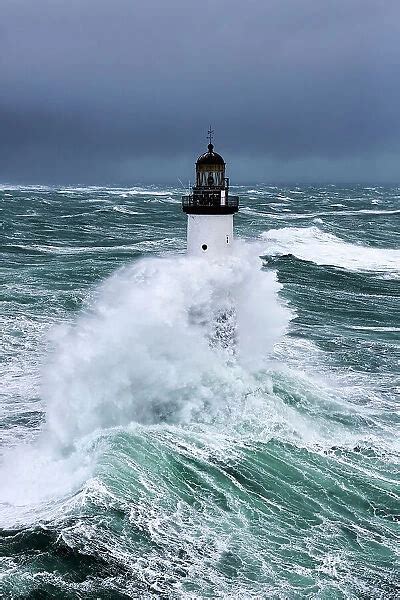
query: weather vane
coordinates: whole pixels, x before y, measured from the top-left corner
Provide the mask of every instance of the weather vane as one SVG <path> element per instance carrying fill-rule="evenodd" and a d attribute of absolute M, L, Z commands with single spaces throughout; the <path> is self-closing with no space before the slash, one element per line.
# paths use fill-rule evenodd
<path fill-rule="evenodd" d="M 211 124 L 210 126 L 207 134 L 207 138 L 209 142 L 209 144 L 212 144 L 213 136 L 215 132 L 211 127 Z"/>

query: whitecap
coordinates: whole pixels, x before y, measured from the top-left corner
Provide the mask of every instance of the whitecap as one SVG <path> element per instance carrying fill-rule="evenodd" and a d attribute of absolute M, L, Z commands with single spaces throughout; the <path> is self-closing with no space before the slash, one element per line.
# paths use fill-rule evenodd
<path fill-rule="evenodd" d="M 392 333 L 396 332 L 400 332 L 400 328 L 398 327 L 375 326 L 366 326 L 356 325 L 354 326 L 350 325 L 346 327 L 353 330 L 371 331 L 378 332 L 388 332 Z"/>
<path fill-rule="evenodd" d="M 123 205 L 118 205 L 113 207 L 113 211 L 119 212 L 121 213 L 135 215 L 139 215 L 143 214 L 143 212 L 135 211 L 131 210 L 127 207 Z"/>
<path fill-rule="evenodd" d="M 320 229 L 315 226 L 302 228 L 300 227 L 273 229 L 263 233 L 261 237 L 266 243 L 266 253 L 274 255 L 292 254 L 301 259 L 314 262 L 321 265 L 332 265 L 355 271 L 362 271 L 385 272 L 396 276 L 400 275 L 400 250 L 388 248 L 378 248 L 350 243 Z"/>

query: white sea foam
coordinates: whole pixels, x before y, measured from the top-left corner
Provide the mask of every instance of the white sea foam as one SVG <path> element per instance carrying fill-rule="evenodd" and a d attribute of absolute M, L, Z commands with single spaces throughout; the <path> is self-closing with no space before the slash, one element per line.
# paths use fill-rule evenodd
<path fill-rule="evenodd" d="M 272 418 L 270 410 L 266 415 L 265 395 L 273 393 L 268 377 L 260 381 L 257 374 L 285 330 L 291 314 L 277 299 L 278 283 L 274 273 L 261 271 L 256 246 L 238 244 L 238 250 L 231 260 L 222 264 L 186 257 L 144 259 L 115 273 L 98 291 L 96 304 L 74 324 L 60 327 L 53 332 L 55 352 L 44 373 L 41 393 L 47 405 L 47 423 L 36 443 L 8 450 L 0 469 L 3 522 L 27 518 L 24 505 L 46 503 L 49 499 L 71 494 L 89 475 L 94 457 L 93 442 L 108 429 L 137 423 L 152 424 L 167 421 L 178 424 L 229 419 L 234 427 L 242 409 L 244 417 L 261 419 L 265 426 Z M 216 313 L 233 302 L 236 308 L 238 337 L 236 358 L 228 351 L 211 347 L 209 341 Z M 288 419 L 281 410 L 279 421 Z"/>
<path fill-rule="evenodd" d="M 0 184 L 0 191 L 33 191 L 48 192 L 56 190 L 53 186 L 37 185 L 16 185 Z"/>
<path fill-rule="evenodd" d="M 385 333 L 388 332 L 392 333 L 396 332 L 400 332 L 400 328 L 398 327 L 373 326 L 363 326 L 359 325 L 353 326 L 354 325 L 350 325 L 346 327 L 350 328 L 348 329 L 367 331 L 381 332 Z"/>
<path fill-rule="evenodd" d="M 128 196 L 139 196 L 143 195 L 158 196 L 170 196 L 173 189 L 164 190 L 151 187 L 145 187 L 137 186 L 129 188 L 121 187 L 113 187 L 89 185 L 90 186 L 70 186 L 64 187 L 41 185 L 16 185 L 0 184 L 0 191 L 13 191 L 22 192 L 37 191 L 42 193 L 53 192 L 64 195 L 77 194 L 88 194 L 101 192 L 112 196 L 114 195 L 127 197 Z"/>
<path fill-rule="evenodd" d="M 207 404 L 218 403 L 225 390 L 232 394 L 234 389 L 241 386 L 248 369 L 255 369 L 282 333 L 287 320 L 287 312 L 276 300 L 277 283 L 272 273 L 263 273 L 243 253 L 224 265 L 186 257 L 169 259 L 146 259 L 120 271 L 105 284 L 93 313 L 82 317 L 75 328 L 60 330 L 58 342 L 59 349 L 47 373 L 44 392 L 48 399 L 48 424 L 50 433 L 63 444 L 68 445 L 93 430 L 133 422 L 155 422 L 161 413 L 181 421 L 188 421 Z M 228 293 L 236 307 L 239 333 L 238 370 L 227 369 L 225 356 L 210 348 L 207 336 L 207 320 L 212 318 L 216 310 L 225 306 Z M 265 312 L 265 303 L 270 306 Z"/>
<path fill-rule="evenodd" d="M 141 195 L 145 195 L 161 197 L 170 196 L 171 192 L 170 190 L 158 191 L 157 191 L 150 189 L 133 189 L 126 192 L 129 195 L 134 195 L 132 196 Z"/>
<path fill-rule="evenodd" d="M 93 189 L 97 190 L 112 196 L 119 196 L 123 197 L 136 196 L 141 196 L 145 195 L 150 196 L 157 196 L 161 197 L 170 196 L 174 190 L 172 188 L 167 190 L 162 190 L 152 187 L 145 187 L 135 186 L 137 187 L 125 188 L 118 187 L 86 188 L 74 188 L 78 191 L 90 191 Z M 68 188 L 68 190 L 73 188 Z"/>
<path fill-rule="evenodd" d="M 181 200 L 179 199 L 175 199 L 171 197 L 165 197 L 164 199 L 163 197 L 161 201 L 165 203 L 176 204 L 181 204 Z"/>
<path fill-rule="evenodd" d="M 335 213 L 338 214 L 342 214 L 353 215 L 362 214 L 381 215 L 400 214 L 400 209 L 379 209 L 381 210 L 373 209 L 359 209 L 361 210 L 351 211 L 344 211 L 340 213 Z"/>
<path fill-rule="evenodd" d="M 318 218 L 326 216 L 347 216 L 345 217 L 356 216 L 361 214 L 374 215 L 393 215 L 400 214 L 400 209 L 383 209 L 379 210 L 375 209 L 362 209 L 358 210 L 330 211 L 322 211 L 311 213 L 303 213 L 287 215 L 277 214 L 272 213 L 268 215 L 270 218 L 284 220 L 308 220 L 312 218 Z M 260 211 L 252 211 L 256 214 L 263 215 L 267 214 Z M 278 212 L 288 212 L 291 210 L 283 208 Z M 267 205 L 271 207 L 275 210 L 273 204 Z"/>
<path fill-rule="evenodd" d="M 22 250 L 39 252 L 45 254 L 72 255 L 85 254 L 110 253 L 122 251 L 126 252 L 130 251 L 135 252 L 141 252 L 150 249 L 157 250 L 171 248 L 175 248 L 181 244 L 181 240 L 168 237 L 169 238 L 154 240 L 144 240 L 135 244 L 118 245 L 110 246 L 71 246 L 37 245 L 39 244 L 25 245 L 19 244 L 5 245 L 5 247 L 10 246 L 14 248 L 18 248 Z M 144 228 L 148 228 L 148 225 L 140 225 Z"/>
<path fill-rule="evenodd" d="M 121 205 L 117 205 L 113 207 L 113 211 L 119 212 L 124 214 L 139 215 L 143 214 L 143 212 L 136 211 L 130 210 L 127 206 Z"/>
<path fill-rule="evenodd" d="M 362 271 L 385 272 L 397 277 L 400 273 L 400 250 L 377 248 L 349 243 L 331 234 L 324 232 L 317 226 L 302 228 L 291 228 L 273 229 L 263 233 L 261 237 L 266 243 L 265 251 L 269 254 L 276 255 L 292 254 L 301 259 L 314 262 L 321 265 L 332 265 L 355 271 Z"/>

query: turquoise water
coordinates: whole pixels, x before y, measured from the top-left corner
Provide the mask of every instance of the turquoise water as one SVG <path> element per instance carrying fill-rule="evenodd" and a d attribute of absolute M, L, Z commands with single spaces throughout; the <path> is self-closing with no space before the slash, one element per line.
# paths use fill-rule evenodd
<path fill-rule="evenodd" d="M 185 215 L 180 211 L 180 189 L 156 186 L 128 188 L 76 188 L 1 186 L 1 286 L 0 537 L 0 596 L 6 598 L 395 598 L 399 597 L 398 552 L 399 477 L 398 430 L 399 367 L 400 187 L 301 187 L 237 186 L 242 208 L 234 221 L 237 238 L 233 258 L 220 266 L 185 257 Z M 228 299 L 236 304 L 237 338 L 235 348 L 219 348 L 209 344 L 214 314 Z"/>

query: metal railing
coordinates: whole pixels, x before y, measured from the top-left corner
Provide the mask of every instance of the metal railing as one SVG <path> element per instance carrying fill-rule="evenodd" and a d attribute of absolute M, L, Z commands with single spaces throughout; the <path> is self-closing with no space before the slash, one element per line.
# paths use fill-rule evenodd
<path fill-rule="evenodd" d="M 220 193 L 211 194 L 209 193 L 205 194 L 199 193 L 183 196 L 182 197 L 182 206 L 183 210 L 188 209 L 194 209 L 207 211 L 211 208 L 215 210 L 219 210 L 223 213 L 225 209 L 228 212 L 237 211 L 239 206 L 239 197 L 228 195 L 222 198 Z"/>

